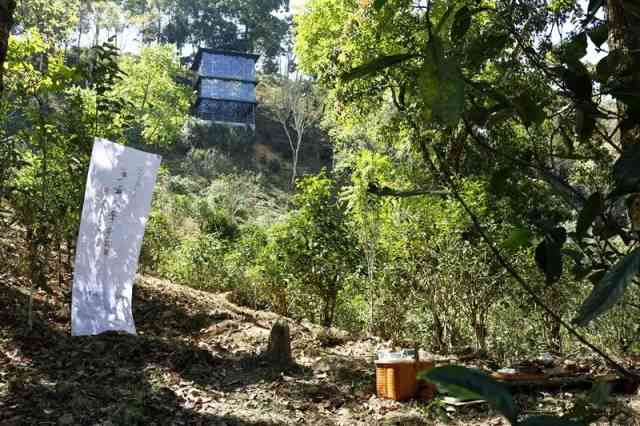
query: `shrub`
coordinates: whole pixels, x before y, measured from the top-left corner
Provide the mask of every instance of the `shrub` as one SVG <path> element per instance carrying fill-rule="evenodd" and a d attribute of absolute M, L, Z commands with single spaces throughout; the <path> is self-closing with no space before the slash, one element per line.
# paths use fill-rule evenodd
<path fill-rule="evenodd" d="M 204 234 L 198 237 L 186 239 L 174 250 L 166 254 L 160 266 L 159 271 L 163 276 L 178 283 L 201 289 L 214 290 L 218 291 L 226 288 L 227 276 L 224 266 L 224 257 L 227 251 L 227 243 L 216 234 Z"/>
<path fill-rule="evenodd" d="M 158 210 L 153 210 L 150 214 L 146 226 L 145 233 L 140 256 L 140 264 L 146 272 L 153 271 L 157 271 L 162 261 L 163 256 L 170 252 L 180 244 L 178 236 L 175 230 L 171 225 L 168 215 Z"/>

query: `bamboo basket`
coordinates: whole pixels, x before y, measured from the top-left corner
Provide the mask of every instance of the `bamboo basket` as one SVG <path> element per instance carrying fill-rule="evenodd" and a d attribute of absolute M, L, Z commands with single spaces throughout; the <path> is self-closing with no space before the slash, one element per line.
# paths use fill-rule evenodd
<path fill-rule="evenodd" d="M 414 397 L 418 389 L 418 385 L 417 374 L 434 367 L 434 361 L 396 360 L 379 360 L 375 362 L 376 366 L 376 387 L 378 397 L 400 401 L 406 400 Z"/>

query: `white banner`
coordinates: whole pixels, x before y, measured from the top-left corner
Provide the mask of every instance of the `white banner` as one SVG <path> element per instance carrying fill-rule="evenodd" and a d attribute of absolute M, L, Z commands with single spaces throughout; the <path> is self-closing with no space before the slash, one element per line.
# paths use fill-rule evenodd
<path fill-rule="evenodd" d="M 123 146 L 101 139 L 95 139 L 89 170 L 76 252 L 72 299 L 72 335 L 94 335 L 110 330 L 119 330 L 136 334 L 132 313 L 132 288 L 136 273 L 143 236 L 161 157 Z"/>

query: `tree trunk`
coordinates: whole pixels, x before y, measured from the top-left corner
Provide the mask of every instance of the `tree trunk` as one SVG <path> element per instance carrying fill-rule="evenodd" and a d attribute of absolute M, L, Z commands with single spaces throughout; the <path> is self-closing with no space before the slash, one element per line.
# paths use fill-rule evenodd
<path fill-rule="evenodd" d="M 487 353 L 487 335 L 486 316 L 486 312 L 482 312 L 482 308 L 477 308 L 472 314 L 472 326 L 474 331 L 475 337 L 475 348 L 476 352 Z"/>
<path fill-rule="evenodd" d="M 331 285 L 330 289 L 326 292 L 322 314 L 321 322 L 323 326 L 329 328 L 332 326 L 335 315 L 335 311 L 337 302 L 337 287 L 338 289 L 337 278 L 335 283 Z"/>
<path fill-rule="evenodd" d="M 16 5 L 15 0 L 0 0 L 0 94 L 3 90 L 3 76 L 4 64 L 8 49 L 8 42 L 11 29 L 13 25 L 13 16 Z"/>
<path fill-rule="evenodd" d="M 297 177 L 297 169 L 300 143 L 298 143 L 297 147 L 294 149 L 293 154 L 292 167 L 291 188 L 295 188 L 295 184 Z"/>
<path fill-rule="evenodd" d="M 443 352 L 445 347 L 444 336 L 445 333 L 443 324 L 437 312 L 434 311 L 433 314 L 434 321 L 433 326 L 433 330 L 432 339 L 433 337 L 432 346 L 432 350 L 435 352 Z"/>
<path fill-rule="evenodd" d="M 278 367 L 286 367 L 292 363 L 289 326 L 287 322 L 283 320 L 278 320 L 273 326 L 270 333 L 268 348 L 266 356 L 268 359 Z"/>
<path fill-rule="evenodd" d="M 640 90 L 640 44 L 640 17 L 632 8 L 631 2 L 626 2 L 622 0 L 607 0 L 608 26 L 609 30 L 608 43 L 610 52 L 621 51 L 625 56 L 633 58 L 632 65 L 624 77 L 617 77 L 621 86 L 625 88 L 625 92 L 637 94 Z M 631 120 L 623 120 L 620 124 L 620 138 L 623 149 L 631 144 L 640 143 L 640 124 L 636 118 Z M 637 117 L 640 111 L 634 111 L 631 115 L 628 106 L 618 102 L 618 108 L 620 115 L 624 114 L 628 116 Z"/>
<path fill-rule="evenodd" d="M 546 314 L 547 342 L 547 346 L 550 353 L 558 355 L 562 354 L 562 343 L 561 324 L 556 320 L 550 316 Z"/>

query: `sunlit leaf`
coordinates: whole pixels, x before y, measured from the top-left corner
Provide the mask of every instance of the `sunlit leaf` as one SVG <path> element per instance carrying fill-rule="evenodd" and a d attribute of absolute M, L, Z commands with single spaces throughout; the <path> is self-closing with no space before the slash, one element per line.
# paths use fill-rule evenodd
<path fill-rule="evenodd" d="M 419 78 L 419 92 L 423 101 L 423 115 L 426 121 L 434 121 L 444 125 L 453 125 L 457 123 L 462 115 L 464 107 L 464 82 L 457 62 L 451 57 L 445 57 L 441 49 L 441 45 L 434 40 L 431 43 L 430 55 L 426 59 Z"/>
<path fill-rule="evenodd" d="M 603 278 L 595 287 L 579 309 L 577 317 L 572 321 L 579 326 L 584 326 L 590 323 L 594 319 L 615 305 L 622 297 L 628 285 L 632 280 L 640 271 L 640 249 L 636 249 L 630 254 L 623 258 L 606 273 Z"/>
<path fill-rule="evenodd" d="M 516 227 L 511 231 L 509 236 L 503 244 L 504 247 L 508 249 L 514 250 L 530 245 L 533 236 L 531 232 L 528 228 L 522 227 Z"/>

